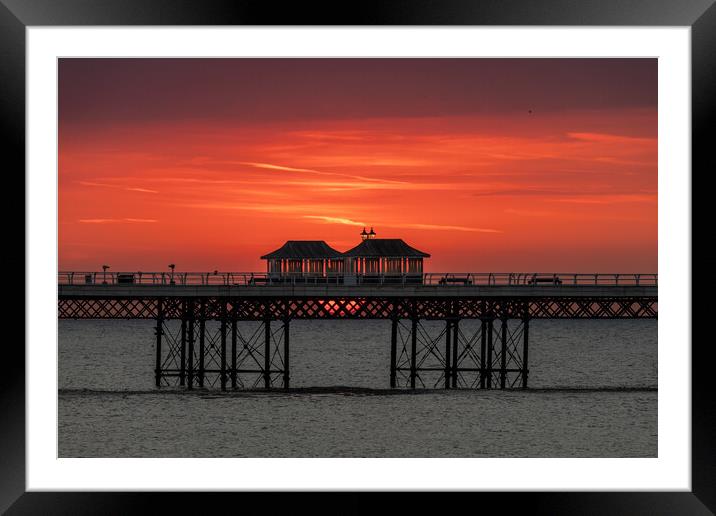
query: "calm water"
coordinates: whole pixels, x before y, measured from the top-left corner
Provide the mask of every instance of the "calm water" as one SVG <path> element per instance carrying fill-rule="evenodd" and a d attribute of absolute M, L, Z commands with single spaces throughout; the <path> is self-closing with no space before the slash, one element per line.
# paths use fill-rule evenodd
<path fill-rule="evenodd" d="M 653 457 L 657 455 L 657 321 L 532 321 L 530 327 L 530 389 L 526 391 L 449 391 L 385 392 L 388 384 L 390 322 L 384 321 L 294 321 L 291 326 L 291 387 L 327 387 L 291 393 L 223 393 L 211 391 L 156 390 L 153 385 L 154 333 L 152 321 L 61 321 L 59 325 L 59 455 L 65 457 Z"/>

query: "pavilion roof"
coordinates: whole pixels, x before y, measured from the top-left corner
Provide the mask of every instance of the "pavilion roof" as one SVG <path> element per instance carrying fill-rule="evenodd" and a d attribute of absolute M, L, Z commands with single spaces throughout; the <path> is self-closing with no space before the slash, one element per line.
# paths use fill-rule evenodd
<path fill-rule="evenodd" d="M 344 257 L 395 257 L 426 258 L 431 256 L 427 253 L 416 249 L 410 246 L 401 239 L 366 239 L 355 247 L 343 253 Z"/>
<path fill-rule="evenodd" d="M 309 241 L 289 240 L 281 248 L 260 257 L 263 259 L 337 259 L 343 257 L 340 252 L 332 248 L 324 241 Z"/>

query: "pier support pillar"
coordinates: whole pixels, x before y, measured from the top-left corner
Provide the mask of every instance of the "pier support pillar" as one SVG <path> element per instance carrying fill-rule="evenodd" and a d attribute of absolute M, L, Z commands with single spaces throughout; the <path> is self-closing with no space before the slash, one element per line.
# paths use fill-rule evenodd
<path fill-rule="evenodd" d="M 183 310 L 181 324 L 181 340 L 180 349 L 179 382 L 180 387 L 185 385 L 186 365 L 186 346 L 187 328 L 186 301 L 183 304 Z"/>
<path fill-rule="evenodd" d="M 234 318 L 232 318 L 231 325 L 231 374 L 230 372 L 231 380 L 231 385 L 232 389 L 236 389 L 237 385 L 237 320 Z"/>
<path fill-rule="evenodd" d="M 199 359 L 198 382 L 200 388 L 204 388 L 205 372 L 205 335 L 206 331 L 205 326 L 205 302 L 203 299 L 201 303 L 199 325 Z"/>
<path fill-rule="evenodd" d="M 395 389 L 396 385 L 397 367 L 396 361 L 397 359 L 397 343 L 398 321 L 397 317 L 391 320 L 391 337 L 390 360 L 390 387 Z"/>
<path fill-rule="evenodd" d="M 226 391 L 227 385 L 227 367 L 226 344 L 226 334 L 227 330 L 226 326 L 226 310 L 225 301 L 223 301 L 222 311 L 220 325 L 220 344 L 221 348 L 220 353 L 220 383 L 222 391 Z"/>
<path fill-rule="evenodd" d="M 269 318 L 264 321 L 265 333 L 264 360 L 263 378 L 264 382 L 264 386 L 267 390 L 271 388 L 271 372 L 270 368 L 271 364 L 271 323 Z"/>
<path fill-rule="evenodd" d="M 453 323 L 452 334 L 453 341 L 452 352 L 452 369 L 451 380 L 452 388 L 455 389 L 458 387 L 458 362 L 459 326 L 459 320 L 456 319 Z"/>
<path fill-rule="evenodd" d="M 492 388 L 492 378 L 493 346 L 493 319 L 487 319 L 487 349 L 486 386 L 487 390 Z"/>
<path fill-rule="evenodd" d="M 479 370 L 480 378 L 480 388 L 483 389 L 486 387 L 486 356 L 487 326 L 487 321 L 483 318 L 481 321 L 480 350 L 480 372 Z"/>
<path fill-rule="evenodd" d="M 285 318 L 284 323 L 284 356 L 283 385 L 284 389 L 289 390 L 290 372 L 289 362 L 290 352 L 290 342 L 289 344 L 290 327 L 289 320 Z"/>
<path fill-rule="evenodd" d="M 451 345 L 452 347 L 451 336 L 452 322 L 448 319 L 446 322 L 446 331 L 445 352 L 444 381 L 444 389 L 450 389 L 450 383 L 451 371 L 453 370 L 451 360 Z"/>
<path fill-rule="evenodd" d="M 187 371 L 188 389 L 192 391 L 194 382 L 194 322 L 194 302 L 190 300 L 189 305 L 188 336 L 188 367 Z"/>
<path fill-rule="evenodd" d="M 529 317 L 526 315 L 523 320 L 523 348 L 522 367 L 522 387 L 527 389 L 528 381 L 528 354 L 529 332 Z"/>
<path fill-rule="evenodd" d="M 506 369 L 507 355 L 507 319 L 503 318 L 501 321 L 501 352 L 500 356 L 501 360 L 500 371 L 500 388 L 505 390 L 506 386 L 506 379 L 507 373 Z"/>
<path fill-rule="evenodd" d="M 160 297 L 157 301 L 157 315 L 155 332 L 156 332 L 156 345 L 155 353 L 156 351 L 155 362 L 155 383 L 156 387 L 161 387 L 161 382 L 162 372 L 161 368 L 162 364 L 162 346 L 163 324 L 162 300 Z"/>
<path fill-rule="evenodd" d="M 410 374 L 410 388 L 414 390 L 416 386 L 417 368 L 417 329 L 418 319 L 413 317 L 412 321 L 411 342 Z"/>

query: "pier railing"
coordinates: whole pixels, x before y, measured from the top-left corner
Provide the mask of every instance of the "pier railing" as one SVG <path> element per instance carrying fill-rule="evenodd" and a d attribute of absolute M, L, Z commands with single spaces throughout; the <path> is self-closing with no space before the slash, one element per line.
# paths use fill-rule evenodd
<path fill-rule="evenodd" d="M 557 286 L 562 287 L 595 285 L 600 286 L 657 286 L 658 275 L 653 273 L 447 273 L 351 275 L 340 273 L 316 274 L 307 273 L 285 274 L 276 274 L 257 272 L 142 272 L 138 271 L 116 272 L 94 272 L 60 271 L 58 277 L 58 285 L 131 285 L 230 286 L 248 286 L 322 284 L 359 285 L 426 285 L 446 287 L 451 286 L 519 286 L 529 287 L 546 286 Z"/>

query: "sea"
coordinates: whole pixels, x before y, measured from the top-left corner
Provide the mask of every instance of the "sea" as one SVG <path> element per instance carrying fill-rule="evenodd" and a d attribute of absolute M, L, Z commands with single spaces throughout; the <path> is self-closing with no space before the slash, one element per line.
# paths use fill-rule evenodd
<path fill-rule="evenodd" d="M 187 391 L 179 388 L 154 386 L 154 321 L 131 320 L 59 320 L 58 403 L 58 444 L 60 457 L 596 457 L 656 457 L 658 452 L 657 419 L 657 320 L 534 320 L 530 322 L 529 388 L 508 390 L 442 389 L 431 386 L 413 391 L 389 389 L 390 322 L 381 320 L 295 321 L 291 323 L 291 390 L 266 392 L 238 391 L 223 393 L 215 389 Z"/>

